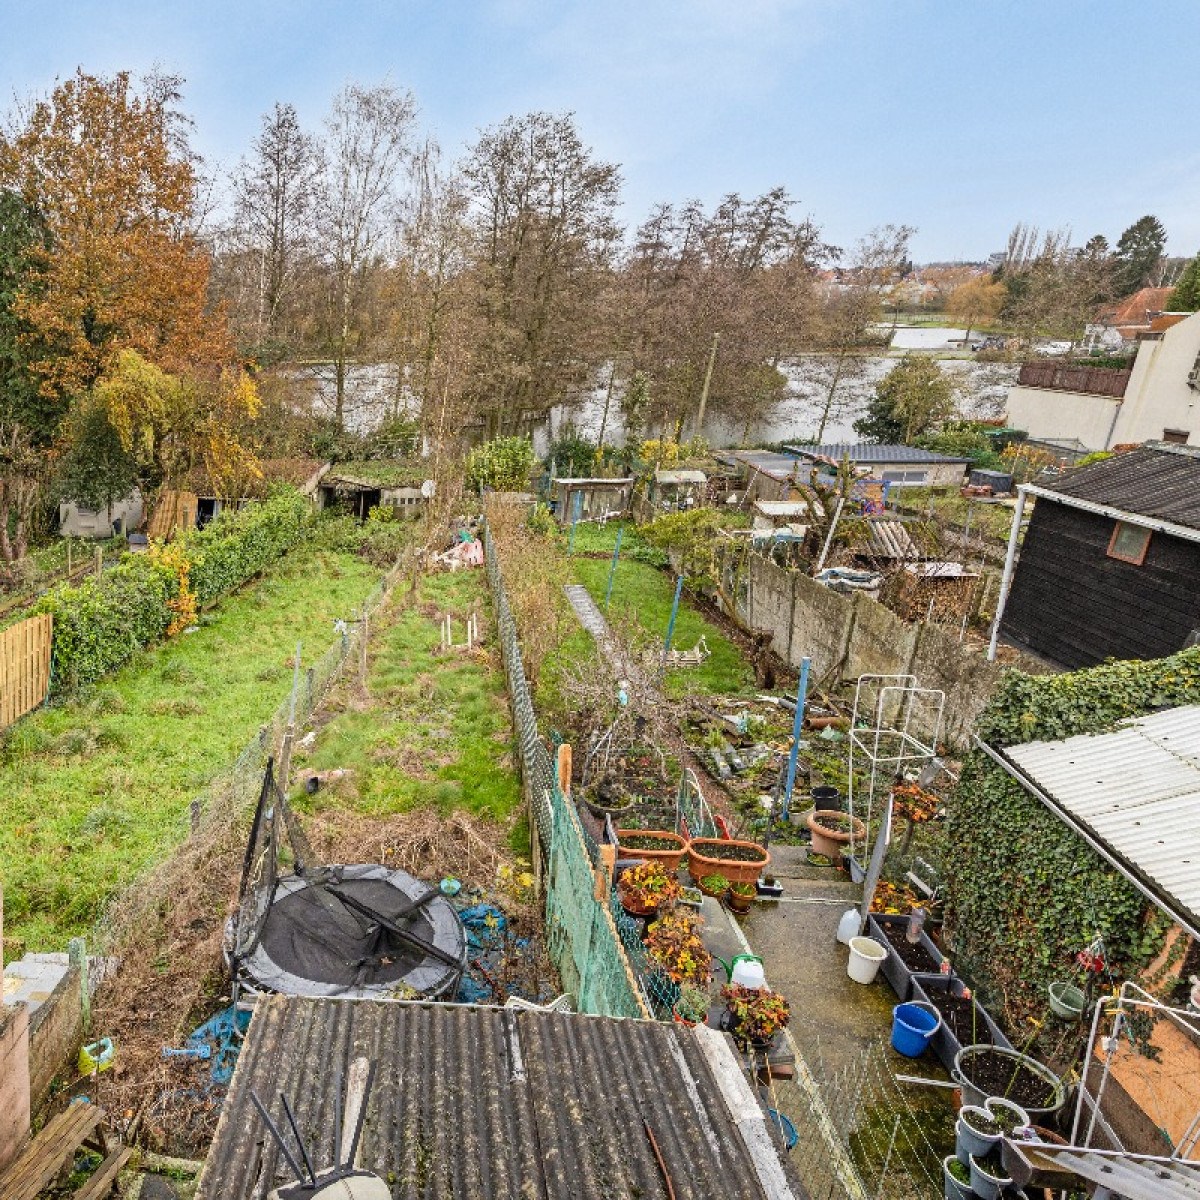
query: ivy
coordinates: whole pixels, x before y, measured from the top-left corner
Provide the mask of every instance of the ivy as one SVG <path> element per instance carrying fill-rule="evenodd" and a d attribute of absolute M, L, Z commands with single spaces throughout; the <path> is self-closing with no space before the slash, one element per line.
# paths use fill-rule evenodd
<path fill-rule="evenodd" d="M 976 982 L 985 1000 L 1014 1030 L 1045 1015 L 1047 984 L 1075 975 L 1074 956 L 1099 932 L 1104 939 L 1110 967 L 1119 978 L 1137 974 L 1162 946 L 1167 923 L 1148 907 L 1143 895 L 981 750 L 968 756 L 947 813 L 946 844 L 947 923 L 959 968 Z M 1047 677 L 1008 672 L 978 722 L 978 736 L 995 748 L 1111 730 L 1121 721 L 1160 708 L 1200 703 L 1200 649 L 1191 649 L 1159 661 L 1107 663 L 1089 670 Z"/>

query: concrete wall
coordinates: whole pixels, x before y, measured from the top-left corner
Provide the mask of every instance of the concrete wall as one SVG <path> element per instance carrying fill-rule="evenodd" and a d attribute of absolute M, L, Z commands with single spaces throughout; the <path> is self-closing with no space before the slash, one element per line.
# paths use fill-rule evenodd
<path fill-rule="evenodd" d="M 740 616 L 752 627 L 772 633 L 772 648 L 790 664 L 797 667 L 804 656 L 810 657 L 816 682 L 832 674 L 836 680 L 852 680 L 863 674 L 914 674 L 921 687 L 945 691 L 945 739 L 954 746 L 965 747 L 979 713 L 988 700 L 1004 668 L 962 648 L 955 633 L 934 625 L 907 623 L 890 610 L 861 593 L 847 595 L 834 592 L 802 574 L 784 568 L 753 554 L 748 568 L 749 585 Z M 1031 660 L 1023 660 L 1018 665 L 1033 672 L 1044 673 L 1045 667 Z"/>
<path fill-rule="evenodd" d="M 0 1174 L 4 1171 L 26 1143 L 30 1128 L 30 1081 L 28 1027 L 28 1014 L 26 1004 L 0 1005 Z"/>
<path fill-rule="evenodd" d="M 30 1020 L 29 1049 L 29 1094 L 31 1107 L 35 1112 L 47 1098 L 53 1079 L 77 1053 L 83 1038 L 82 999 L 79 967 L 72 966 L 67 971 L 49 998 L 35 1010 Z"/>
<path fill-rule="evenodd" d="M 1188 386 L 1188 376 L 1196 365 L 1200 349 L 1200 312 L 1165 330 L 1160 340 L 1145 340 L 1141 343 L 1111 444 L 1138 443 L 1152 439 L 1162 439 L 1166 429 L 1186 431 L 1189 445 L 1200 445 L 1200 391 Z"/>
<path fill-rule="evenodd" d="M 1073 392 L 1014 386 L 1008 391 L 1006 417 L 1009 426 L 1026 431 L 1032 439 L 1076 439 L 1090 450 L 1106 449 L 1120 402 L 1114 398 Z"/>

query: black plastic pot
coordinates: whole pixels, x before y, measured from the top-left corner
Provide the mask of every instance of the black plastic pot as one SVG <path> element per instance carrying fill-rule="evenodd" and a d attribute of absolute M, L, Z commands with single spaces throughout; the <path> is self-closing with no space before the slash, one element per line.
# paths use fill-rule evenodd
<path fill-rule="evenodd" d="M 915 973 L 903 962 L 898 953 L 890 953 L 882 966 L 882 972 L 901 1002 L 905 1002 L 912 998 L 912 980 Z M 884 932 L 884 927 L 906 929 L 909 919 L 907 915 L 901 914 L 872 913 L 869 917 L 867 934 L 891 949 L 892 943 Z M 919 942 L 932 957 L 936 967 L 945 959 L 942 953 L 923 930 Z"/>
<path fill-rule="evenodd" d="M 819 785 L 811 788 L 811 794 L 813 798 L 815 809 L 841 811 L 844 807 L 843 798 L 838 788 L 826 785 Z"/>
<path fill-rule="evenodd" d="M 960 996 L 965 986 L 963 981 L 952 976 L 917 973 L 912 978 L 912 999 L 932 1003 L 932 994 L 939 992 L 949 992 Z M 988 1042 L 1003 1049 L 1014 1049 L 994 1019 L 977 1000 L 973 1000 L 976 1012 L 975 1033 L 977 1043 Z M 948 1071 L 953 1067 L 957 1055 L 964 1045 L 951 1030 L 944 1018 L 930 1044 L 931 1048 Z"/>

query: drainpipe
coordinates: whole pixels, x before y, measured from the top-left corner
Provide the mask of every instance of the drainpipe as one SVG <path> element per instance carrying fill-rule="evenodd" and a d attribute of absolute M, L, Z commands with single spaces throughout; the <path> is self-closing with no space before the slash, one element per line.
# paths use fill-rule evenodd
<path fill-rule="evenodd" d="M 1013 517 L 997 603 L 997 607 L 992 627 L 987 657 L 988 662 L 995 661 L 1001 623 L 1009 592 L 1016 558 L 1019 537 L 1027 496 L 1027 485 L 1019 485 L 1017 504 Z"/>

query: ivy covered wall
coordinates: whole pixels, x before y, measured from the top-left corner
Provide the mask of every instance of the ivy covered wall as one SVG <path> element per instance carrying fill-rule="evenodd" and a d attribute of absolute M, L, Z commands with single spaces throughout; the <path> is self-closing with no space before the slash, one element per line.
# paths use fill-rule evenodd
<path fill-rule="evenodd" d="M 1118 978 L 1134 977 L 1160 948 L 1169 923 L 1113 868 L 982 751 L 974 750 L 966 759 L 961 779 L 948 807 L 946 836 L 947 930 L 957 967 L 977 986 L 986 1005 L 1001 1016 L 1010 1031 L 1019 1032 L 1027 1019 L 1045 1016 L 1047 984 L 1075 976 L 1074 954 L 1088 945 L 1097 931 L 1104 937 L 1111 968 Z M 1070 674 L 1032 677 L 1015 671 L 1006 675 L 978 722 L 978 737 L 996 749 L 1026 742 L 1110 731 L 1119 721 L 1158 709 L 1200 703 L 1200 647 L 1161 660 L 1111 663 Z"/>

